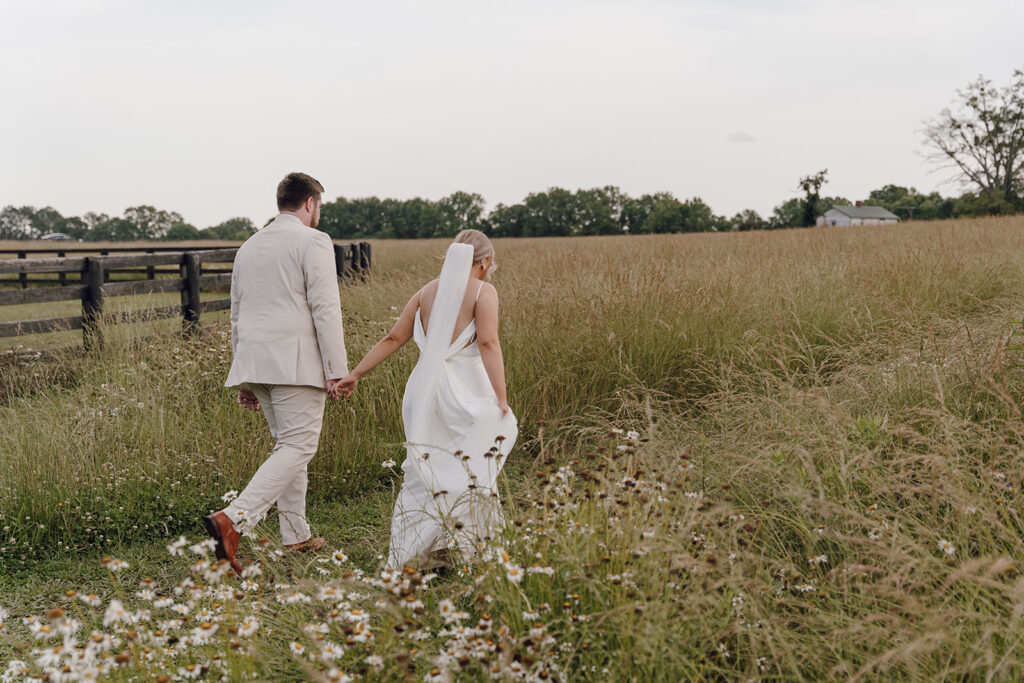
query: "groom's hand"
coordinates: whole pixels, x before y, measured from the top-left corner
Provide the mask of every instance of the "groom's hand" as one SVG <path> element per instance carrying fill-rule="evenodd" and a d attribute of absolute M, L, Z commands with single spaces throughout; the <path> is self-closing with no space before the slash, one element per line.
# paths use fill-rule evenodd
<path fill-rule="evenodd" d="M 338 384 L 343 380 L 339 379 L 328 379 L 326 383 L 327 387 L 326 391 L 330 399 L 335 400 L 340 397 L 339 393 L 337 389 Z"/>
<path fill-rule="evenodd" d="M 334 385 L 329 387 L 329 392 L 332 398 L 336 399 L 341 397 L 350 398 L 359 380 L 358 378 L 351 374 L 339 380 L 334 380 Z"/>
<path fill-rule="evenodd" d="M 247 390 L 239 389 L 238 392 L 238 404 L 244 408 L 255 411 L 260 409 L 259 401 L 253 392 Z"/>

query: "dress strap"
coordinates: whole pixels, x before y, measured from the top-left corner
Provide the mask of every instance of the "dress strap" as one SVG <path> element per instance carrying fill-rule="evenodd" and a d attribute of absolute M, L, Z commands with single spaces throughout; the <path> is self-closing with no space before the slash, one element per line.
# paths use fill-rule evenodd
<path fill-rule="evenodd" d="M 483 284 L 484 284 L 482 280 L 479 285 L 475 300 L 475 302 L 478 301 L 482 288 Z"/>

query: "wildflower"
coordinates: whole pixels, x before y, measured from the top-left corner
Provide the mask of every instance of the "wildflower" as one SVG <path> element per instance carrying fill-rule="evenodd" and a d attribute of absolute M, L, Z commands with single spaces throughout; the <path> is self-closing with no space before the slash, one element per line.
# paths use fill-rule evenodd
<path fill-rule="evenodd" d="M 169 597 L 162 596 L 154 599 L 153 604 L 154 608 L 160 609 L 162 608 L 169 607 L 174 604 L 174 600 Z"/>
<path fill-rule="evenodd" d="M 440 614 L 449 624 L 452 620 L 452 617 L 456 612 L 455 606 L 452 600 L 448 599 L 444 599 L 439 603 L 438 608 Z"/>
<path fill-rule="evenodd" d="M 56 631 L 50 626 L 33 619 L 32 621 L 27 623 L 30 631 L 36 639 L 44 639 L 49 638 L 56 634 Z"/>
<path fill-rule="evenodd" d="M 331 642 L 326 642 L 321 646 L 320 658 L 324 661 L 333 661 L 339 659 L 344 656 L 345 650 L 340 646 Z"/>
<path fill-rule="evenodd" d="M 181 556 L 183 553 L 183 548 L 188 544 L 187 540 L 184 536 L 180 536 L 178 540 L 167 546 L 166 546 L 169 553 L 173 556 Z"/>
<path fill-rule="evenodd" d="M 252 636 L 258 631 L 260 624 L 259 620 L 255 616 L 251 615 L 246 617 L 242 623 L 238 628 L 238 636 L 245 638 Z"/>
<path fill-rule="evenodd" d="M 366 657 L 363 661 L 370 666 L 374 668 L 380 670 L 383 666 L 383 658 L 378 655 L 373 655 Z"/>
<path fill-rule="evenodd" d="M 515 564 L 511 564 L 506 567 L 507 571 L 506 577 L 510 582 L 518 584 L 522 581 L 523 576 L 523 572 L 522 568 Z"/>
<path fill-rule="evenodd" d="M 289 648 L 294 655 L 299 656 L 303 655 L 306 651 L 305 646 L 300 643 L 294 641 L 290 644 Z"/>
<path fill-rule="evenodd" d="M 331 555 L 331 560 L 335 565 L 340 566 L 344 563 L 348 561 L 347 555 L 341 550 L 337 550 Z"/>
<path fill-rule="evenodd" d="M 237 490 L 230 490 L 221 496 L 221 500 L 226 503 L 229 503 L 237 498 L 239 494 Z"/>
<path fill-rule="evenodd" d="M 305 594 L 299 591 L 294 591 L 287 594 L 281 594 L 276 597 L 278 601 L 286 604 L 307 603 L 311 602 L 311 598 Z"/>
<path fill-rule="evenodd" d="M 201 666 L 193 664 L 189 664 L 178 668 L 177 674 L 180 679 L 196 679 L 203 673 L 203 669 Z"/>
<path fill-rule="evenodd" d="M 128 568 L 128 563 L 118 559 L 109 557 L 104 557 L 101 561 L 101 563 L 108 571 L 115 572 Z"/>
<path fill-rule="evenodd" d="M 332 683 L 349 683 L 354 680 L 352 677 L 342 672 L 338 668 L 334 668 L 327 672 L 327 679 Z"/>
<path fill-rule="evenodd" d="M 120 601 L 116 599 L 112 599 L 104 615 L 103 626 L 109 626 L 129 620 L 129 615 Z"/>
<path fill-rule="evenodd" d="M 827 562 L 827 556 L 823 554 L 818 556 L 808 557 L 808 563 L 812 565 L 819 565 Z"/>
<path fill-rule="evenodd" d="M 249 565 L 244 568 L 241 575 L 243 579 L 250 579 L 261 575 L 262 571 L 261 567 L 259 563 L 254 563 Z"/>
<path fill-rule="evenodd" d="M 215 549 L 217 543 L 211 538 L 189 546 L 189 548 L 192 553 L 204 556 Z"/>
<path fill-rule="evenodd" d="M 203 645 L 209 642 L 218 629 L 218 625 L 208 621 L 202 623 L 192 631 L 192 639 L 195 644 L 199 645 Z"/>
<path fill-rule="evenodd" d="M 952 543 L 945 539 L 941 539 L 938 543 L 939 549 L 943 552 L 948 556 L 952 556 L 955 552 L 955 548 Z"/>
<path fill-rule="evenodd" d="M 329 626 L 325 623 L 320 623 L 318 624 L 308 624 L 304 629 L 307 633 L 322 634 L 327 634 L 329 631 Z"/>
<path fill-rule="evenodd" d="M 965 505 L 964 511 L 966 514 L 971 515 L 976 514 L 978 510 L 975 506 L 971 505 L 967 505 L 966 507 Z"/>
<path fill-rule="evenodd" d="M 724 659 L 728 659 L 731 655 L 731 654 L 724 643 L 720 642 L 718 645 L 717 650 L 718 655 Z"/>
<path fill-rule="evenodd" d="M 154 600 L 156 596 L 154 592 L 150 589 L 147 588 L 136 592 L 136 596 L 140 599 L 145 601 L 150 602 Z"/>
<path fill-rule="evenodd" d="M 96 594 L 89 593 L 91 594 L 79 595 L 79 599 L 87 605 L 93 607 L 99 607 L 102 601 Z"/>
<path fill-rule="evenodd" d="M 380 465 L 384 468 L 394 468 L 397 464 L 395 460 L 389 458 L 389 459 L 385 461 Z"/>
<path fill-rule="evenodd" d="M 62 644 L 57 646 L 40 651 L 32 652 L 40 654 L 36 659 L 37 665 L 41 668 L 46 669 L 59 666 L 65 652 L 65 648 Z"/>
<path fill-rule="evenodd" d="M 445 679 L 444 672 L 439 668 L 433 668 L 424 678 L 424 683 L 444 683 Z"/>
<path fill-rule="evenodd" d="M 549 566 L 543 567 L 537 565 L 533 565 L 526 570 L 527 573 L 534 574 L 544 574 L 550 576 L 554 574 L 554 568 Z"/>

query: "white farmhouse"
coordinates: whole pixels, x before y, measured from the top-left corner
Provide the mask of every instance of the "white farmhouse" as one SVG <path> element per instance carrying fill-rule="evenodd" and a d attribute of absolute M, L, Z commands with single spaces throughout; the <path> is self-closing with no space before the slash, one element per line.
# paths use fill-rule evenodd
<path fill-rule="evenodd" d="M 836 226 L 889 224 L 899 222 L 898 216 L 879 206 L 864 206 L 861 202 L 857 202 L 856 206 L 834 206 L 817 219 L 817 225 Z"/>

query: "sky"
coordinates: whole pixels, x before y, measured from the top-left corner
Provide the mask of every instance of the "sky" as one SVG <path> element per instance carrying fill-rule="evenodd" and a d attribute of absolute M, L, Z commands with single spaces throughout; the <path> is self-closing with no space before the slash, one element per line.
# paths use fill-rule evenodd
<path fill-rule="evenodd" d="M 52 206 L 67 216 L 93 211 L 119 216 L 128 207 L 145 204 L 178 212 L 199 228 L 240 215 L 260 222 L 276 213 L 273 189 L 287 171 L 305 170 L 326 185 L 326 198 L 368 196 L 437 199 L 457 190 L 479 192 L 491 207 L 555 186 L 571 189 L 615 185 L 632 195 L 668 190 L 683 200 L 697 195 L 725 216 L 750 207 L 764 215 L 797 192 L 797 179 L 827 167 L 830 179 L 822 194 L 858 198 L 889 182 L 953 194 L 948 171 L 935 172 L 924 157 L 921 127 L 955 99 L 956 91 L 982 74 L 1002 85 L 1024 64 L 1020 40 L 1024 2 L 995 0 L 640 0 L 392 1 L 146 0 L 0 0 L 0 205 Z"/>

